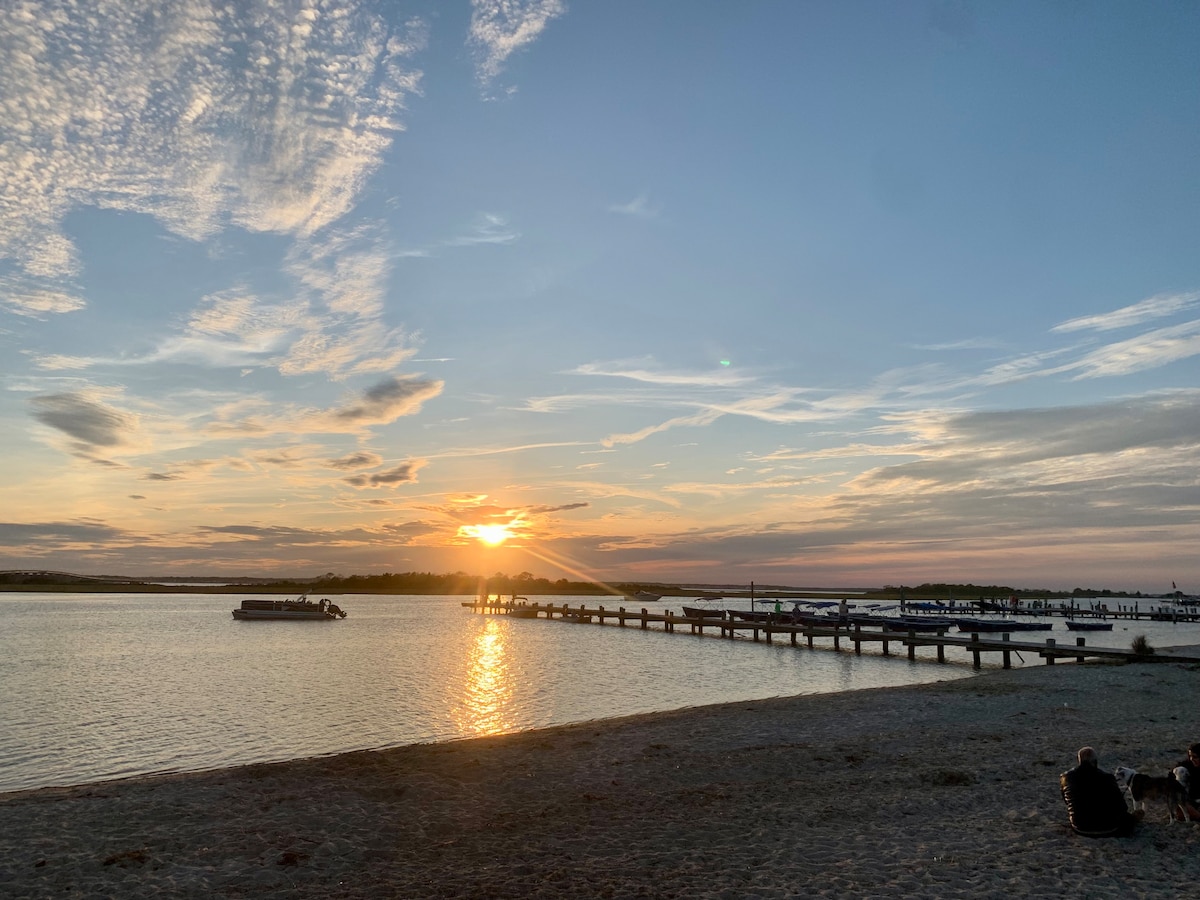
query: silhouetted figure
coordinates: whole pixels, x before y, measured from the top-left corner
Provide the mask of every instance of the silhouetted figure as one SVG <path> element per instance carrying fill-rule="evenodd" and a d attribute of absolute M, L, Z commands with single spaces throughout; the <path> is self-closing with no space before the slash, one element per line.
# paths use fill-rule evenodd
<path fill-rule="evenodd" d="M 1200 820 L 1200 741 L 1189 746 L 1186 759 L 1176 764 L 1185 768 L 1188 773 L 1188 795 L 1186 809 L 1190 820 Z"/>
<path fill-rule="evenodd" d="M 1079 834 L 1091 837 L 1127 836 L 1132 833 L 1137 820 L 1129 811 L 1122 791 L 1113 775 L 1100 769 L 1096 753 L 1092 747 L 1083 747 L 1078 752 L 1078 766 L 1060 775 L 1060 786 L 1072 828 Z"/>

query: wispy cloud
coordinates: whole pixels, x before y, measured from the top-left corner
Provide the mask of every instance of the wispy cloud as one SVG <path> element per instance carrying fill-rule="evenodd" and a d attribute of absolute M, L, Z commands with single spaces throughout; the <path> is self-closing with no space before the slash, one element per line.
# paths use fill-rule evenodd
<path fill-rule="evenodd" d="M 1090 352 L 1070 367 L 1079 371 L 1078 378 L 1090 378 L 1119 376 L 1158 367 L 1200 354 L 1200 321 L 1193 321 L 1177 326 L 1155 330 L 1128 340 L 1110 344 Z"/>
<path fill-rule="evenodd" d="M 531 443 L 511 445 L 507 444 L 491 447 L 447 447 L 429 456 L 434 459 L 469 458 L 503 455 L 539 450 L 568 447 L 582 447 L 591 446 L 591 442 L 581 441 L 558 441 L 554 442 Z"/>
<path fill-rule="evenodd" d="M 537 40 L 550 22 L 565 12 L 566 6 L 562 0 L 472 0 L 472 13 L 468 41 L 475 54 L 477 78 L 485 88 L 499 75 L 509 57 L 514 53 Z"/>
<path fill-rule="evenodd" d="M 38 286 L 39 279 L 28 277 L 22 278 L 11 277 L 0 280 L 0 296 L 5 307 L 16 314 L 29 317 L 42 317 L 48 314 L 64 314 L 84 308 L 87 303 L 73 292 L 62 286 L 44 288 Z"/>
<path fill-rule="evenodd" d="M 287 271 L 301 286 L 294 300 L 279 307 L 279 323 L 297 330 L 285 356 L 279 362 L 279 371 L 286 375 L 321 373 L 338 380 L 351 376 L 391 372 L 416 353 L 419 336 L 383 324 L 384 294 L 391 268 L 387 242 L 368 224 L 351 231 L 330 230 L 319 235 L 320 240 L 299 242 L 289 255 Z"/>
<path fill-rule="evenodd" d="M 710 425 L 722 416 L 722 412 L 710 409 L 691 415 L 677 417 L 646 427 L 635 432 L 612 434 L 604 438 L 600 443 L 605 447 L 637 443 L 653 435 L 662 433 L 677 427 L 690 427 Z"/>
<path fill-rule="evenodd" d="M 1200 299 L 1200 292 L 1187 292 L 1175 294 L 1159 294 L 1136 303 L 1110 312 L 1067 320 L 1053 327 L 1052 332 L 1068 332 L 1084 330 L 1107 331 L 1137 325 L 1149 320 L 1165 317 L 1195 306 Z"/>
<path fill-rule="evenodd" d="M 438 255 L 438 251 L 445 248 L 456 248 L 495 245 L 512 245 L 521 238 L 521 232 L 511 227 L 507 217 L 496 213 L 482 212 L 460 233 L 432 243 L 428 246 L 411 248 L 390 254 L 394 258 L 432 258 Z"/>
<path fill-rule="evenodd" d="M 446 246 L 470 246 L 482 244 L 509 244 L 519 239 L 520 233 L 510 228 L 507 220 L 502 216 L 491 213 L 480 213 L 469 232 L 449 239 L 445 242 Z"/>
<path fill-rule="evenodd" d="M 1052 348 L 1042 351 L 1028 353 L 996 363 L 982 371 L 979 375 L 961 379 L 960 386 L 996 386 L 1014 383 L 1034 377 L 1044 376 L 1062 370 L 1062 366 L 1050 365 L 1054 361 L 1070 354 L 1071 348 Z"/>
<path fill-rule="evenodd" d="M 622 378 L 645 383 L 662 385 L 727 387 L 746 384 L 754 381 L 754 376 L 746 375 L 729 368 L 701 371 L 672 371 L 658 368 L 649 360 L 585 363 L 572 370 L 573 374 Z"/>
<path fill-rule="evenodd" d="M 657 204 L 652 204 L 647 194 L 643 193 L 623 204 L 613 204 L 608 207 L 608 211 L 618 214 L 647 219 L 657 218 L 661 213 L 661 207 Z"/>
<path fill-rule="evenodd" d="M 403 63 L 424 44 L 424 25 L 410 21 L 403 33 L 390 33 L 385 22 L 348 0 L 333 0 L 320 6 L 214 5 L 202 0 L 180 0 L 149 15 L 143 3 L 98 3 L 84 9 L 66 0 L 47 0 L 33 14 L 20 3 L 0 11 L 0 69 L 6 74 L 3 107 L 6 135 L 0 159 L 0 253 L 17 264 L 15 279 L 29 282 L 13 302 L 29 311 L 66 312 L 82 305 L 67 285 L 79 271 L 78 252 L 61 227 L 67 213 L 79 204 L 146 213 L 177 234 L 198 240 L 232 224 L 254 231 L 311 236 L 344 215 L 391 142 L 407 97 L 419 90 L 420 74 Z"/>
<path fill-rule="evenodd" d="M 741 482 L 681 482 L 664 486 L 664 490 L 672 493 L 699 494 L 717 498 L 736 496 L 766 491 L 776 491 L 796 488 L 810 482 L 812 479 L 783 476 L 778 476 L 764 480 Z"/>
<path fill-rule="evenodd" d="M 935 344 L 915 344 L 913 349 L 937 352 L 956 351 L 994 350 L 1001 346 L 996 340 L 983 338 L 969 338 L 961 340 Z"/>

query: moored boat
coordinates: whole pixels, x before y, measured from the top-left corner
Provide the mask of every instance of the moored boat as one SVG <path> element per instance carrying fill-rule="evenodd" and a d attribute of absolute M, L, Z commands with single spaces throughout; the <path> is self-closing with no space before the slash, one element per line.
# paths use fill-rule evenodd
<path fill-rule="evenodd" d="M 1111 631 L 1114 623 L 1108 622 L 1067 620 L 1065 624 L 1068 630 L 1075 631 Z"/>
<path fill-rule="evenodd" d="M 883 623 L 885 630 L 905 632 L 935 632 L 946 631 L 955 624 L 954 620 L 931 616 L 907 616 L 903 617 L 885 619 Z"/>
<path fill-rule="evenodd" d="M 646 591 L 640 590 L 630 595 L 630 600 L 641 602 L 655 602 L 661 600 L 662 595 Z"/>
<path fill-rule="evenodd" d="M 699 608 L 683 606 L 682 609 L 684 616 L 689 618 L 706 619 L 710 618 L 715 619 L 724 619 L 725 613 L 724 609 Z"/>
<path fill-rule="evenodd" d="M 768 611 L 754 610 L 756 611 L 731 609 L 726 611 L 728 616 L 732 620 L 751 621 L 766 622 L 770 620 L 772 613 Z"/>
<path fill-rule="evenodd" d="M 1003 633 L 1052 630 L 1053 625 L 1048 622 L 1031 622 L 1006 619 L 970 619 L 965 618 L 956 620 L 960 632 L 970 633 L 972 632 Z"/>
<path fill-rule="evenodd" d="M 281 600 L 247 599 L 242 601 L 240 607 L 232 611 L 233 618 L 240 620 L 308 620 L 327 621 L 346 617 L 347 613 L 326 598 L 316 602 L 307 599 L 307 594 L 293 600 Z"/>

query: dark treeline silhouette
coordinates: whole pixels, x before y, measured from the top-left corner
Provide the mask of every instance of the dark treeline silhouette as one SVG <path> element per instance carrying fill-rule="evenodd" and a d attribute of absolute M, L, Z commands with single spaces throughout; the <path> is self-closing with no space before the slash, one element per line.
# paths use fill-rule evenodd
<path fill-rule="evenodd" d="M 356 593 L 428 595 L 555 595 L 578 596 L 631 595 L 643 590 L 670 597 L 693 596 L 744 598 L 750 595 L 749 586 L 710 585 L 681 586 L 658 582 L 620 582 L 608 583 L 545 579 L 524 571 L 514 577 L 504 573 L 482 576 L 459 571 L 453 573 L 407 572 L 340 576 L 332 572 L 313 578 L 270 578 L 238 577 L 128 578 L 113 576 L 91 576 L 35 570 L 0 571 L 0 590 L 83 592 L 127 591 L 165 593 Z M 1060 599 L 1083 597 L 1168 598 L 1182 593 L 1152 594 L 1077 587 L 1070 591 L 973 584 L 927 583 L 915 586 L 886 585 L 882 589 L 855 591 L 861 598 L 878 600 L 949 601 L 1004 600 L 1014 595 L 1021 599 Z M 759 584 L 755 587 L 759 598 L 782 593 L 789 597 L 827 597 L 828 592 Z"/>
<path fill-rule="evenodd" d="M 918 600 L 975 599 L 992 599 L 1016 596 L 1023 599 L 1085 597 L 1143 597 L 1142 592 L 1113 591 L 1108 589 L 1086 589 L 1077 587 L 1070 591 L 1044 589 L 1014 588 L 1009 586 L 937 583 L 925 583 L 914 587 L 902 585 L 887 585 L 880 591 L 871 591 L 867 594 L 878 596 L 897 597 L 902 595 L 907 599 Z"/>
<path fill-rule="evenodd" d="M 310 591 L 336 593 L 363 593 L 435 595 L 478 595 L 484 593 L 491 595 L 602 595 L 625 590 L 625 586 L 619 585 L 607 586 L 591 582 L 582 582 L 560 579 L 553 581 L 524 572 L 514 576 L 498 573 L 488 577 L 459 572 L 447 574 L 423 572 L 387 573 L 372 575 L 337 576 L 331 573 L 309 582 L 305 585 Z"/>

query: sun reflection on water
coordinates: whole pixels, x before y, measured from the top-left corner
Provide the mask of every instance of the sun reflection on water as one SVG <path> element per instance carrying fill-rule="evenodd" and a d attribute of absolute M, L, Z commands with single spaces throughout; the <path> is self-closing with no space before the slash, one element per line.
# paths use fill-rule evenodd
<path fill-rule="evenodd" d="M 508 716 L 513 698 L 503 624 L 490 617 L 476 636 L 468 657 L 463 696 L 456 715 L 458 728 L 465 734 L 478 735 L 497 734 L 515 730 L 516 725 Z"/>

